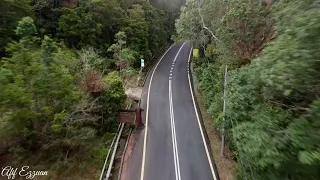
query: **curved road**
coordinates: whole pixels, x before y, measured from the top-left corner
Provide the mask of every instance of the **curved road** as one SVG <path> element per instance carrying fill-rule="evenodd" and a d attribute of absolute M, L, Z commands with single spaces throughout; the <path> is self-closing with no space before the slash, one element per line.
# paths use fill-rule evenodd
<path fill-rule="evenodd" d="M 150 73 L 145 85 L 142 98 L 141 105 L 144 110 L 143 116 L 146 127 L 135 134 L 136 143 L 128 163 L 127 171 L 125 173 L 125 179 L 130 180 L 217 180 L 216 172 L 213 166 L 212 156 L 210 154 L 210 146 L 207 144 L 204 130 L 201 124 L 201 116 L 196 106 L 196 102 L 193 95 L 191 75 L 189 71 L 190 58 L 192 48 L 188 43 L 173 45 L 163 56 L 159 62 Z"/>

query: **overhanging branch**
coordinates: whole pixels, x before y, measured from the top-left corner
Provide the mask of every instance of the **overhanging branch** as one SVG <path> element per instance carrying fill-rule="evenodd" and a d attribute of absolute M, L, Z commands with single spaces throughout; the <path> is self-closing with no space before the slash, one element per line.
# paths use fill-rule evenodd
<path fill-rule="evenodd" d="M 203 29 L 207 30 L 215 40 L 219 40 L 214 34 L 205 24 L 203 17 L 201 13 L 200 7 L 201 5 L 200 4 L 200 0 L 198 2 L 198 12 L 201 19 Z"/>

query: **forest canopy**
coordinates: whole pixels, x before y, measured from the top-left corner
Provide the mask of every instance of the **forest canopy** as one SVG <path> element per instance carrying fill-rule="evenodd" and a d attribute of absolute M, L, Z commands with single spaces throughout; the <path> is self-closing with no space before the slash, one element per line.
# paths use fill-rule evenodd
<path fill-rule="evenodd" d="M 50 177 L 59 179 L 59 175 L 70 176 L 70 172 L 85 173 L 91 173 L 95 177 L 102 164 L 108 149 L 106 144 L 117 129 L 117 123 L 115 119 L 119 109 L 124 108 L 126 98 L 124 86 L 125 76 L 121 76 L 128 71 L 136 72 L 141 58 L 148 59 L 168 42 L 173 31 L 174 23 L 170 18 L 170 11 L 153 7 L 146 0 L 75 0 L 71 1 L 61 0 L 0 0 L 0 69 L 0 163 L 20 164 L 26 164 L 53 172 Z"/>

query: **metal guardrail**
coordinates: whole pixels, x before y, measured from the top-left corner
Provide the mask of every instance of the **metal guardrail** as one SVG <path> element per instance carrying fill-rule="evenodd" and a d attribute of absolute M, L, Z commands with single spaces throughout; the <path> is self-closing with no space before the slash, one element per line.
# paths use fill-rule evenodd
<path fill-rule="evenodd" d="M 121 124 L 119 124 L 118 128 L 117 133 L 114 137 L 112 141 L 111 145 L 108 151 L 107 156 L 104 163 L 100 176 L 99 180 L 102 180 L 103 178 L 103 176 L 105 171 L 106 165 L 110 155 L 111 150 L 116 139 L 118 133 L 120 129 Z"/>
<path fill-rule="evenodd" d="M 107 156 L 104 162 L 104 163 L 100 176 L 99 180 L 109 180 L 110 176 L 111 178 L 111 173 L 112 167 L 114 163 L 116 152 L 118 148 L 118 146 L 124 127 L 124 123 L 120 123 L 122 124 L 119 124 L 117 132 L 114 137 L 110 147 L 108 151 Z M 147 72 L 141 85 L 139 86 L 143 86 L 145 83 L 149 73 L 154 65 L 157 59 L 156 57 L 161 53 L 165 47 L 167 47 L 170 42 L 167 42 L 159 51 L 152 56 L 146 65 L 142 70 L 142 72 Z M 124 158 L 124 154 L 126 151 L 128 143 L 132 130 L 130 130 L 130 132 L 126 141 L 126 143 L 124 151 L 122 155 L 119 172 L 118 176 L 118 180 L 120 180 L 121 176 L 122 165 L 123 163 Z M 109 165 L 107 170 L 106 172 L 106 168 L 109 158 L 110 154 L 112 149 L 113 149 L 112 155 L 110 158 Z M 130 109 L 132 105 L 132 100 L 131 102 L 126 108 L 126 109 Z M 140 105 L 140 100 L 139 102 L 139 107 Z"/>
<path fill-rule="evenodd" d="M 128 146 L 130 137 L 132 132 L 132 128 L 131 128 L 127 139 L 126 142 L 125 146 L 121 160 L 119 172 L 118 176 L 118 180 L 122 179 L 121 178 L 122 168 L 124 160 L 124 157 L 126 156 L 124 156 Z"/>
<path fill-rule="evenodd" d="M 115 158 L 116 150 L 117 150 L 119 141 L 122 134 L 123 129 L 124 127 L 124 123 L 120 123 L 118 127 L 117 133 L 115 135 L 108 151 L 107 156 L 104 163 L 100 176 L 99 180 L 108 180 L 110 176 L 113 163 Z M 108 172 L 104 172 L 106 171 L 106 166 L 109 159 L 110 154 L 112 149 L 113 149 L 112 155 L 110 159 L 109 165 L 107 171 Z M 127 105 L 126 109 L 129 109 L 131 107 L 132 103 L 132 102 L 128 105 Z"/>
<path fill-rule="evenodd" d="M 111 170 L 113 165 L 116 153 L 118 146 L 118 145 L 120 138 L 121 135 L 124 127 L 124 123 L 122 123 L 121 126 L 119 133 L 117 137 L 116 143 L 114 147 L 114 148 L 110 161 L 108 169 L 106 174 L 106 178 L 107 180 L 109 179 L 111 174 Z"/>

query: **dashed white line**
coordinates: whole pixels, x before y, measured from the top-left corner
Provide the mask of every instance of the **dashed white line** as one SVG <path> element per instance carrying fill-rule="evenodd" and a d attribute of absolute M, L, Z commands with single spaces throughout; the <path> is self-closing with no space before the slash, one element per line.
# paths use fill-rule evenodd
<path fill-rule="evenodd" d="M 173 61 L 173 65 L 175 63 L 178 56 L 182 48 L 185 44 L 187 42 L 184 42 L 182 46 L 180 48 Z"/>
<path fill-rule="evenodd" d="M 181 180 L 180 170 L 179 161 L 178 149 L 176 137 L 175 124 L 174 119 L 174 115 L 172 99 L 172 72 L 170 75 L 171 79 L 169 79 L 169 97 L 170 115 L 171 125 L 172 133 L 173 151 L 175 160 L 175 164 L 176 180 Z M 182 46 L 181 46 L 174 59 L 172 65 L 173 67 L 176 61 L 178 56 L 185 44 L 184 42 Z"/>

